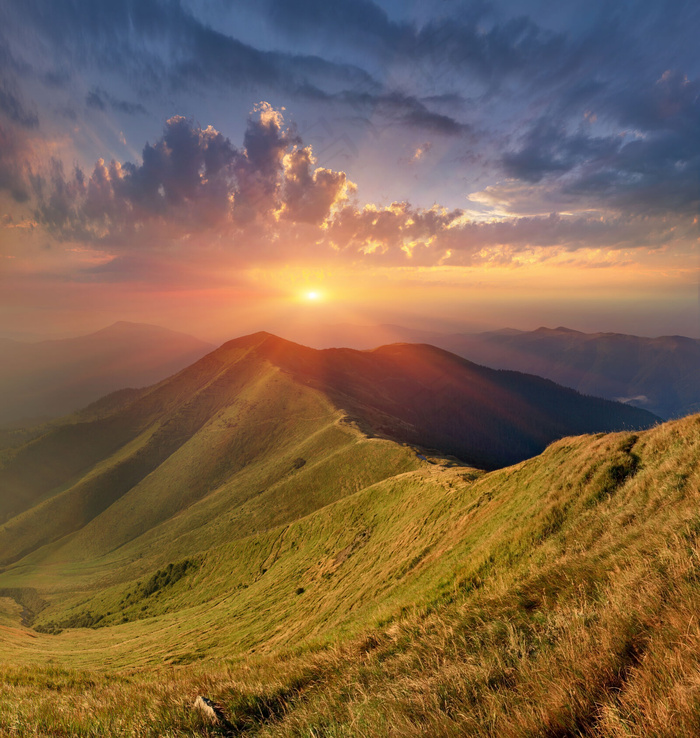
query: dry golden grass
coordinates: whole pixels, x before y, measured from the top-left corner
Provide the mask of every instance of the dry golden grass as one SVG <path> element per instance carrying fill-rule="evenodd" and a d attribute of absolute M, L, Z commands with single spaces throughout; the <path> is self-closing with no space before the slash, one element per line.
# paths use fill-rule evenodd
<path fill-rule="evenodd" d="M 359 498 L 366 509 L 373 495 L 384 501 L 366 514 L 378 517 L 371 544 L 396 547 L 382 569 L 371 569 L 370 543 L 354 551 L 332 577 L 319 576 L 319 583 L 343 593 L 336 606 L 346 609 L 325 638 L 292 637 L 317 615 L 303 601 L 326 603 L 313 589 L 276 605 L 292 615 L 285 644 L 260 655 L 241 648 L 192 665 L 141 669 L 68 668 L 71 654 L 63 653 L 63 667 L 22 667 L 22 648 L 12 650 L 15 663 L 0 670 L 0 732 L 5 735 L 98 736 L 258 735 L 263 736 L 439 736 L 638 738 L 700 736 L 700 415 L 641 433 L 561 440 L 536 460 L 480 477 L 451 470 L 404 474 L 393 488 L 393 506 L 370 489 Z M 329 546 L 319 532 L 333 521 L 352 526 L 352 497 L 312 514 L 305 525 L 314 530 L 313 546 Z M 382 571 L 400 580 L 393 589 L 375 589 L 375 607 L 355 610 L 349 589 Z M 200 693 L 218 702 L 229 724 L 209 725 L 191 706 Z M 0 629 L 11 627 L 17 613 L 8 605 Z M 428 552 L 416 557 L 424 548 L 422 538 L 433 541 Z M 355 612 L 363 627 L 351 629 Z M 401 564 L 404 548 L 412 566 Z M 83 631 L 87 642 L 99 632 Z M 335 549 L 323 561 L 336 561 Z"/>

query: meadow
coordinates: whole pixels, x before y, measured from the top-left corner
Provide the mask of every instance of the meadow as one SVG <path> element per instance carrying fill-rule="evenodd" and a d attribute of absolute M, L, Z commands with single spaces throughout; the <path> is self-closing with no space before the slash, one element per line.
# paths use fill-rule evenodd
<path fill-rule="evenodd" d="M 295 519 L 231 541 L 224 541 L 130 581 L 115 581 L 108 576 L 109 558 L 81 563 L 69 596 L 38 592 L 45 606 L 3 598 L 0 625 L 2 731 L 9 735 L 174 735 L 381 736 L 427 735 L 524 736 L 682 736 L 700 732 L 700 652 L 698 555 L 700 478 L 700 416 L 692 416 L 648 431 L 565 438 L 551 445 L 541 456 L 488 474 L 435 458 L 361 488 Z M 192 708 L 198 694 L 212 699 L 222 712 L 217 725 Z M 0 585 L 10 593 L 27 573 L 10 567 L 0 577 Z M 46 562 L 34 570 L 35 584 L 51 576 Z M 90 627 L 71 627 L 79 617 L 90 615 Z"/>

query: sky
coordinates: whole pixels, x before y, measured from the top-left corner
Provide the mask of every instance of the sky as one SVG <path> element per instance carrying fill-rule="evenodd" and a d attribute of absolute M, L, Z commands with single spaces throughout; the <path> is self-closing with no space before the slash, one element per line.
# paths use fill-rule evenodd
<path fill-rule="evenodd" d="M 216 341 L 263 329 L 281 332 L 289 325 L 394 323 L 422 329 L 460 331 L 564 325 L 578 330 L 700 337 L 700 258 L 698 220 L 700 197 L 700 6 L 695 2 L 509 1 L 284 0 L 0 0 L 0 337 L 29 340 L 79 335 L 121 320 L 155 323 Z"/>

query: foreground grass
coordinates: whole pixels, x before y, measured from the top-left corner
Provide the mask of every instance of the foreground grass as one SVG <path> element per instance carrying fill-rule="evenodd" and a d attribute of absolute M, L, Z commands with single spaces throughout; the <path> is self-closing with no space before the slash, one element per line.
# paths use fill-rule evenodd
<path fill-rule="evenodd" d="M 245 588 L 237 606 L 222 608 L 217 626 L 217 639 L 191 626 L 188 635 L 196 644 L 207 643 L 203 660 L 187 665 L 156 666 L 175 646 L 164 627 L 174 618 L 202 618 L 191 600 L 197 593 L 178 582 L 182 608 L 144 621 L 95 630 L 75 629 L 57 636 L 39 635 L 17 623 L 18 607 L 7 602 L 0 620 L 0 651 L 7 659 L 0 672 L 0 732 L 9 735 L 72 735 L 451 736 L 692 736 L 700 734 L 700 416 L 641 433 L 562 440 L 536 460 L 478 478 L 456 470 L 413 472 L 340 501 L 291 526 L 264 587 L 258 581 Z M 231 543 L 196 572 L 212 595 L 232 584 L 223 573 L 246 551 Z M 104 668 L 106 647 L 126 638 L 133 660 L 151 664 L 140 669 Z M 219 703 L 226 722 L 211 726 L 192 706 L 198 694 Z M 293 547 L 307 564 L 304 593 L 295 594 L 299 572 Z M 350 545 L 371 522 L 371 533 L 361 547 Z"/>

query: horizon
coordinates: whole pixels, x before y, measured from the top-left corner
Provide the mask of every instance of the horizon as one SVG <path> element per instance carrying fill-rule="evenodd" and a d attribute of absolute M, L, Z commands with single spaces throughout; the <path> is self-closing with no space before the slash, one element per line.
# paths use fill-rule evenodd
<path fill-rule="evenodd" d="M 209 337 L 183 331 L 176 327 L 128 320 L 119 320 L 86 332 L 74 332 L 69 334 L 46 337 L 34 337 L 20 339 L 9 335 L 0 334 L 0 340 L 4 340 L 29 344 L 67 340 L 87 337 L 104 332 L 121 325 L 161 329 L 193 338 L 212 345 L 214 350 L 229 341 L 261 333 L 266 333 L 290 342 L 303 344 L 303 337 L 296 336 L 293 332 L 313 334 L 314 330 L 323 329 L 398 329 L 444 337 L 455 335 L 476 336 L 483 334 L 504 332 L 523 333 L 533 333 L 542 331 L 553 332 L 570 332 L 593 336 L 597 335 L 624 336 L 647 339 L 676 338 L 694 338 L 680 334 L 649 335 L 624 333 L 619 331 L 582 331 L 563 325 L 541 325 L 531 329 L 522 329 L 506 326 L 494 329 L 466 331 L 434 330 L 390 323 L 363 324 L 357 323 L 316 324 L 296 325 L 289 335 L 285 335 L 285 327 L 280 327 L 274 330 L 265 328 L 243 332 L 227 336 Z M 410 341 L 391 341 L 391 343 L 413 343 Z"/>
<path fill-rule="evenodd" d="M 139 12 L 128 3 L 57 1 L 48 8 L 29 3 L 0 8 L 0 264 L 0 337 L 34 341 L 84 335 L 121 320 L 154 324 L 214 341 L 259 330 L 298 330 L 309 324 L 399 325 L 444 333 L 562 326 L 588 333 L 700 337 L 700 251 L 697 238 L 700 195 L 700 63 L 693 49 L 699 26 L 689 4 L 670 15 L 663 4 L 649 1 L 628 8 L 578 2 L 562 7 L 554 2 L 402 4 L 389 0 L 340 1 L 326 8 L 311 0 L 239 4 L 146 2 Z"/>

